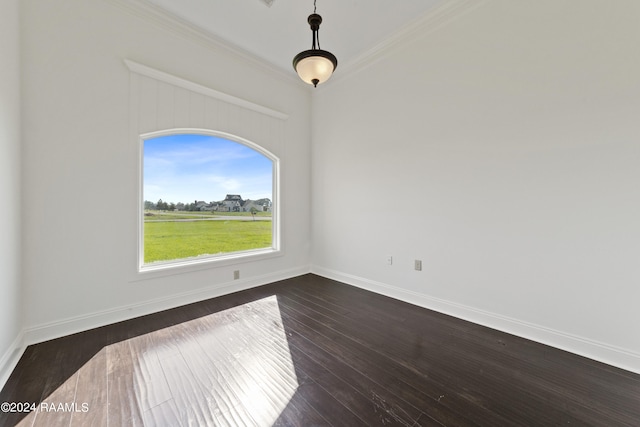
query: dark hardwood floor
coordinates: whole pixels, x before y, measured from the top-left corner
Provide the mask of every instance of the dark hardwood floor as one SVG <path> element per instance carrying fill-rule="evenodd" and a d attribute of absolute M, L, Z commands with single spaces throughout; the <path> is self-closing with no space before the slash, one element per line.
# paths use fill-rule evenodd
<path fill-rule="evenodd" d="M 640 426 L 640 376 L 556 349 L 312 275 L 307 275 L 30 346 L 0 393 L 0 402 L 30 403 L 35 411 L 0 413 L 0 426 L 207 426 L 519 426 Z"/>

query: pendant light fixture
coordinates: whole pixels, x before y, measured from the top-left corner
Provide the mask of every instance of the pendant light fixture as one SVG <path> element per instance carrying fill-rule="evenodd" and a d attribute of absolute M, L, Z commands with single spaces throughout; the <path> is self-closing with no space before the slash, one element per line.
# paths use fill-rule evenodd
<path fill-rule="evenodd" d="M 316 87 L 318 83 L 322 83 L 329 79 L 337 66 L 337 58 L 331 53 L 321 49 L 318 36 L 319 27 L 322 22 L 322 17 L 316 13 L 316 0 L 314 0 L 314 13 L 309 16 L 307 20 L 312 31 L 312 48 L 299 53 L 293 58 L 293 66 L 296 71 L 302 80 Z"/>

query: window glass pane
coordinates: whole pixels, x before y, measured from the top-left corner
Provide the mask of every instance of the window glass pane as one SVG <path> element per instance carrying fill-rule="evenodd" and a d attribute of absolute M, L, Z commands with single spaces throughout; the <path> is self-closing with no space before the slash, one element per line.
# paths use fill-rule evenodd
<path fill-rule="evenodd" d="M 272 222 L 273 204 L 274 161 L 258 151 L 244 144 L 217 136 L 198 134 L 174 134 L 150 138 L 143 141 L 143 260 L 142 265 L 164 262 L 181 261 L 274 247 Z"/>

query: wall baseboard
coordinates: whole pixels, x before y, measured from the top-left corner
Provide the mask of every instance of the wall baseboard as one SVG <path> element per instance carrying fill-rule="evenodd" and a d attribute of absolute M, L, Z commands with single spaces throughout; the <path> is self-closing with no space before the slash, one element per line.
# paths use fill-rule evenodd
<path fill-rule="evenodd" d="M 445 300 L 400 288 L 392 285 L 313 265 L 311 269 L 311 273 L 341 282 L 373 292 L 474 323 L 547 345 L 632 372 L 640 374 L 640 354 L 632 351 L 537 325 Z"/>
<path fill-rule="evenodd" d="M 272 272 L 266 274 L 222 283 L 192 291 L 172 295 L 140 303 L 87 314 L 25 328 L 23 332 L 25 346 L 49 340 L 138 317 L 216 297 L 309 273 L 308 266 L 294 268 Z"/>
<path fill-rule="evenodd" d="M 0 359 L 0 390 L 2 389 L 8 380 L 11 374 L 17 365 L 26 347 L 24 344 L 24 331 L 21 331 L 16 337 L 7 350 Z"/>

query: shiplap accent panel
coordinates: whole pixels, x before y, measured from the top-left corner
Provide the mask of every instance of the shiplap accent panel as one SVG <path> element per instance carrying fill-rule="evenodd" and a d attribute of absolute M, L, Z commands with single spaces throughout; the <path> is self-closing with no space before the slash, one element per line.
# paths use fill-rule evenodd
<path fill-rule="evenodd" d="M 216 91 L 165 73 L 142 66 L 131 70 L 132 128 L 135 137 L 150 132 L 180 128 L 185 129 L 204 129 L 228 133 L 253 142 L 279 157 L 283 151 L 285 130 L 287 115 Z"/>
<path fill-rule="evenodd" d="M 178 129 L 182 131 L 227 135 L 237 142 L 244 140 L 257 146 L 275 160 L 284 158 L 286 127 L 288 116 L 282 113 L 151 68 L 126 60 L 126 64 L 130 70 L 130 79 L 131 139 L 133 144 L 138 144 L 140 155 L 140 170 L 142 170 L 142 154 L 141 135 Z M 273 228 L 275 254 L 281 253 L 283 249 L 279 226 L 282 217 L 280 211 L 280 163 L 274 168 L 273 197 L 274 206 L 273 211 L 274 219 Z M 139 228 L 138 250 L 140 260 L 143 240 L 142 228 Z M 131 280 L 139 280 L 140 266 L 132 264 L 132 269 L 135 273 Z M 167 273 L 161 270 L 150 273 L 161 275 Z M 142 187 L 142 174 L 139 175 L 139 182 Z M 131 203 L 139 205 L 139 198 Z M 198 268 L 194 264 L 188 268 Z"/>

